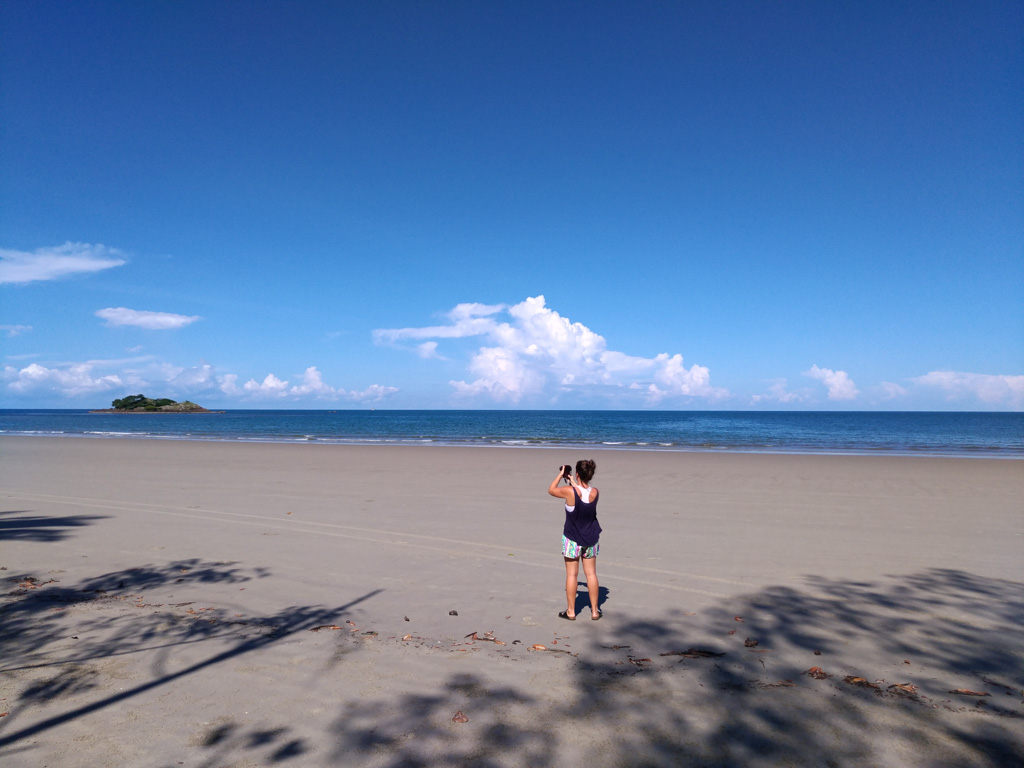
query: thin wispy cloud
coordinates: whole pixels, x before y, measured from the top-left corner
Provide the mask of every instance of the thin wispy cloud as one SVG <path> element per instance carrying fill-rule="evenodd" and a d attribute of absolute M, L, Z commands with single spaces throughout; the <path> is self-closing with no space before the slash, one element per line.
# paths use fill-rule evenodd
<path fill-rule="evenodd" d="M 22 325 L 0 325 L 0 331 L 5 332 L 8 338 L 12 338 L 28 332 L 32 330 L 32 326 Z"/>
<path fill-rule="evenodd" d="M 428 359 L 443 359 L 437 351 L 438 343 L 435 341 L 427 341 L 417 346 L 416 351 L 421 358 Z"/>
<path fill-rule="evenodd" d="M 99 244 L 95 245 L 80 243 L 67 242 L 60 246 L 39 249 L 30 252 L 7 249 L 0 249 L 0 284 L 19 284 L 53 280 L 74 275 L 94 273 L 123 265 L 128 261 L 120 251 Z"/>
<path fill-rule="evenodd" d="M 396 342 L 409 339 L 460 338 L 489 334 L 495 324 L 491 317 L 509 308 L 506 304 L 488 305 L 477 303 L 464 303 L 458 305 L 445 316 L 452 322 L 448 325 L 391 329 L 378 329 L 373 332 L 374 339 L 378 342 Z M 544 299 L 541 295 L 538 299 L 543 303 Z"/>
<path fill-rule="evenodd" d="M 793 392 L 788 390 L 788 383 L 786 379 L 778 379 L 773 381 L 767 393 L 752 396 L 751 401 L 753 404 L 768 403 L 791 404 L 803 402 L 809 399 L 808 392 Z"/>
<path fill-rule="evenodd" d="M 881 400 L 886 401 L 904 397 L 908 394 L 908 389 L 896 383 L 887 381 L 883 381 L 877 387 L 877 391 Z"/>
<path fill-rule="evenodd" d="M 164 330 L 181 328 L 203 319 L 199 316 L 189 316 L 171 313 L 128 309 L 123 307 L 101 309 L 95 312 L 96 316 L 106 321 L 107 326 L 132 326 L 152 330 Z"/>
<path fill-rule="evenodd" d="M 681 354 L 662 353 L 650 359 L 608 349 L 605 337 L 549 308 L 542 294 L 513 305 L 459 304 L 447 314 L 448 324 L 373 331 L 377 343 L 400 344 L 405 341 L 431 340 L 414 347 L 424 357 L 440 356 L 438 340 L 481 337 L 484 341 L 467 362 L 468 378 L 449 382 L 456 394 L 466 397 L 483 397 L 494 401 L 514 404 L 529 399 L 552 400 L 570 391 L 598 394 L 613 391 L 627 398 L 642 397 L 647 404 L 656 404 L 667 398 L 690 397 L 718 400 L 729 396 L 726 390 L 710 385 L 710 370 L 697 364 L 686 367 Z"/>

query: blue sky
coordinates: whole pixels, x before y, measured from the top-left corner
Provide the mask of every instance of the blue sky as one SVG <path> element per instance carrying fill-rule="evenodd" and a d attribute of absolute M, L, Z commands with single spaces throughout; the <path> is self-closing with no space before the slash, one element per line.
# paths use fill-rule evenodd
<path fill-rule="evenodd" d="M 0 325 L 4 407 L 96 407 L 136 392 L 231 408 L 540 408 L 1024 410 L 1024 6 L 1017 2 L 121 2 L 6 0 L 0 7 Z"/>

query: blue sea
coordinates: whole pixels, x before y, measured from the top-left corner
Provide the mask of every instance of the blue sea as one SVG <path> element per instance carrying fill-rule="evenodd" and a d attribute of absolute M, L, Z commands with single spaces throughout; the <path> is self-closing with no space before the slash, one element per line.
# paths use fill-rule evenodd
<path fill-rule="evenodd" d="M 7 410 L 0 410 L 0 434 L 79 437 L 287 443 L 569 447 L 577 448 L 717 452 L 883 454 L 1024 458 L 1024 413 L 879 412 L 741 412 L 621 411 L 340 410 L 336 411 L 264 410 L 235 410 L 213 414 L 91 414 L 83 410 Z"/>

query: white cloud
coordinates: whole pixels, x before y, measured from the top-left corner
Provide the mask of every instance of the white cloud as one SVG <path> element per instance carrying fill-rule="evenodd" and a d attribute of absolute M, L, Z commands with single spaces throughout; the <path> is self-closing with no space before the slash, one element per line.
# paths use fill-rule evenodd
<path fill-rule="evenodd" d="M 217 378 L 217 388 L 224 394 L 233 397 L 241 395 L 243 391 L 237 386 L 238 374 L 226 374 Z"/>
<path fill-rule="evenodd" d="M 9 393 L 17 396 L 76 398 L 113 390 L 119 391 L 119 395 L 140 392 L 156 397 L 169 397 L 180 400 L 216 396 L 225 396 L 242 401 L 286 400 L 293 403 L 313 399 L 326 400 L 347 400 L 355 402 L 377 402 L 398 391 L 396 387 L 375 384 L 359 392 L 328 386 L 315 366 L 307 368 L 300 383 L 292 385 L 271 373 L 260 382 L 251 379 L 239 387 L 237 373 L 218 373 L 214 366 L 206 363 L 190 367 L 182 367 L 148 357 L 137 357 L 123 360 L 91 360 L 48 367 L 34 363 L 20 369 L 9 365 L 0 372 L 0 381 L 4 382 Z"/>
<path fill-rule="evenodd" d="M 4 376 L 8 389 L 16 393 L 23 394 L 40 390 L 50 390 L 66 397 L 76 397 L 82 395 L 102 392 L 123 386 L 122 379 L 116 375 L 94 376 L 93 365 L 86 363 L 73 364 L 62 368 L 49 368 L 33 363 L 20 370 L 10 366 L 5 367 Z"/>
<path fill-rule="evenodd" d="M 427 341 L 417 346 L 417 353 L 421 358 L 428 359 L 442 359 L 437 352 L 438 343 L 435 341 Z"/>
<path fill-rule="evenodd" d="M 85 361 L 88 365 L 102 367 L 117 367 L 127 365 L 132 365 L 140 363 L 151 362 L 154 358 L 151 356 L 134 356 L 136 357 L 124 358 L 102 359 L 92 359 Z"/>
<path fill-rule="evenodd" d="M 373 331 L 377 342 L 396 343 L 407 340 L 483 337 L 486 343 L 478 348 L 469 362 L 469 372 L 475 377 L 472 381 L 454 380 L 449 382 L 457 394 L 467 396 L 484 395 L 497 402 L 517 403 L 524 399 L 550 399 L 567 390 L 645 392 L 648 402 L 658 402 L 667 397 L 685 396 L 718 399 L 728 396 L 727 390 L 710 386 L 710 374 L 706 367 L 695 365 L 685 368 L 682 355 L 662 353 L 653 358 L 636 357 L 608 348 L 605 338 L 578 322 L 573 322 L 546 305 L 544 296 L 536 296 L 514 305 L 459 304 L 447 315 L 450 325 L 417 328 L 383 329 Z M 431 341 L 430 355 L 437 355 L 437 341 Z"/>
<path fill-rule="evenodd" d="M 883 381 L 878 385 L 877 390 L 879 391 L 881 399 L 886 400 L 891 400 L 906 396 L 908 390 L 900 385 L 893 382 Z"/>
<path fill-rule="evenodd" d="M 765 402 L 776 402 L 782 404 L 804 402 L 808 397 L 806 393 L 798 392 L 791 392 L 787 390 L 788 383 L 786 379 L 777 379 L 769 388 L 768 393 L 752 396 L 751 401 L 755 404 Z"/>
<path fill-rule="evenodd" d="M 200 316 L 188 316 L 177 314 L 161 312 L 134 310 L 122 307 L 100 309 L 95 312 L 96 316 L 107 321 L 108 326 L 135 326 L 150 330 L 161 330 L 181 328 L 202 319 Z"/>
<path fill-rule="evenodd" d="M 458 305 L 445 316 L 453 322 L 449 325 L 418 328 L 380 329 L 373 331 L 374 340 L 379 343 L 396 342 L 407 339 L 452 338 L 459 338 L 488 334 L 495 324 L 490 317 L 506 309 L 506 305 L 485 305 L 477 303 L 465 303 Z"/>
<path fill-rule="evenodd" d="M 217 378 L 211 365 L 205 364 L 188 368 L 168 368 L 167 373 L 172 375 L 168 376 L 168 382 L 177 390 L 193 391 L 211 388 L 217 384 Z"/>
<path fill-rule="evenodd" d="M 684 364 L 682 356 L 678 353 L 670 357 L 667 353 L 660 353 L 655 359 L 657 366 L 655 374 L 655 380 L 668 388 L 669 392 L 675 391 L 687 395 L 703 395 L 708 393 L 710 377 L 708 368 L 694 364 L 687 370 Z"/>
<path fill-rule="evenodd" d="M 464 381 L 451 381 L 450 384 L 459 395 L 471 396 L 485 393 L 497 402 L 517 402 L 525 394 L 541 392 L 546 380 L 541 373 L 530 366 L 527 360 L 517 350 L 501 347 L 482 347 L 474 356 L 470 364 L 470 371 L 480 377 L 468 384 Z"/>
<path fill-rule="evenodd" d="M 337 390 L 327 385 L 323 382 L 322 375 L 316 367 L 310 367 L 305 370 L 303 378 L 303 383 L 292 387 L 290 393 L 294 395 L 301 396 L 315 395 L 322 397 L 326 396 L 329 397 L 336 396 Z"/>
<path fill-rule="evenodd" d="M 32 330 L 32 326 L 18 325 L 0 325 L 0 331 L 5 331 L 9 339 L 10 338 L 15 337 Z"/>
<path fill-rule="evenodd" d="M 36 249 L 33 253 L 0 248 L 0 283 L 25 283 L 57 279 L 70 275 L 91 273 L 123 265 L 126 261 L 121 252 L 101 245 L 67 242 L 60 246 Z"/>
<path fill-rule="evenodd" d="M 273 374 L 268 374 L 263 381 L 258 383 L 254 380 L 250 380 L 243 385 L 243 390 L 248 393 L 261 397 L 284 397 L 287 393 L 288 382 L 280 380 Z"/>
<path fill-rule="evenodd" d="M 347 392 L 346 396 L 350 399 L 360 402 L 378 402 L 391 394 L 398 392 L 398 388 L 390 386 L 385 386 L 375 384 L 360 392 L 352 391 Z"/>
<path fill-rule="evenodd" d="M 948 371 L 934 371 L 911 380 L 916 384 L 941 390 L 949 401 L 965 398 L 975 398 L 988 405 L 1006 406 L 1018 409 L 1024 406 L 1024 375 L 995 375 Z"/>
<path fill-rule="evenodd" d="M 391 394 L 400 391 L 396 387 L 373 385 L 362 391 L 350 391 L 343 388 L 331 387 L 324 382 L 321 373 L 314 365 L 304 371 L 301 383 L 290 386 L 288 381 L 281 380 L 273 374 L 268 374 L 262 382 L 248 381 L 241 389 L 241 393 L 256 399 L 289 399 L 296 400 L 313 398 L 323 400 L 350 400 L 360 402 L 373 402 L 378 401 Z M 227 375 L 221 383 L 221 390 L 228 394 L 239 394 L 235 375 Z"/>
<path fill-rule="evenodd" d="M 824 382 L 828 390 L 828 399 L 836 401 L 855 400 L 860 393 L 855 384 L 845 371 L 836 371 L 825 368 L 820 368 L 815 364 L 802 375 Z"/>

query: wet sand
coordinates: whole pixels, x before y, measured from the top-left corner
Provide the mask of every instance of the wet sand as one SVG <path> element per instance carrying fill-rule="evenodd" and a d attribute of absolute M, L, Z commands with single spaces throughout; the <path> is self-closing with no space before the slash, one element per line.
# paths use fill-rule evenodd
<path fill-rule="evenodd" d="M 564 569 L 559 553 L 562 512 L 545 491 L 559 464 L 583 457 L 550 449 L 335 446 L 9 437 L 0 441 L 0 714 L 0 759 L 4 766 L 519 765 L 1020 765 L 1024 753 L 1024 462 L 889 456 L 812 456 L 599 451 L 594 484 L 600 488 L 602 621 L 562 621 Z"/>

